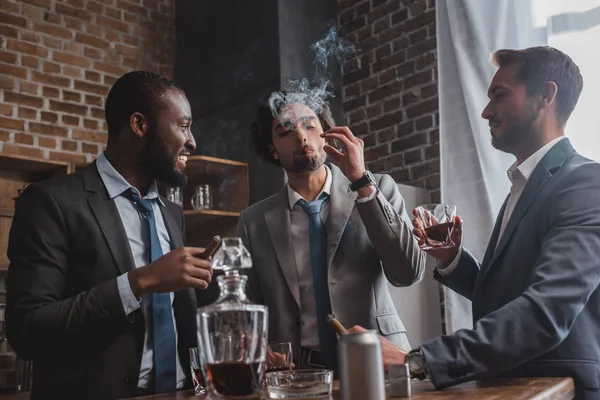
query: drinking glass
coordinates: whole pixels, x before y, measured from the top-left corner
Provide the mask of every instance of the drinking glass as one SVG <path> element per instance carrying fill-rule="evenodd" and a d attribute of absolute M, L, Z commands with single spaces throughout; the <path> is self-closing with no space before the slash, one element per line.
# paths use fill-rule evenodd
<path fill-rule="evenodd" d="M 198 347 L 194 347 L 189 349 L 190 357 L 190 366 L 192 375 L 192 379 L 195 395 L 202 395 L 206 394 L 204 377 L 202 370 L 201 355 Z"/>
<path fill-rule="evenodd" d="M 291 342 L 282 342 L 278 343 L 269 343 L 267 348 L 268 350 L 266 366 L 267 372 L 276 371 L 291 370 L 293 366 L 293 358 L 292 347 Z"/>
<path fill-rule="evenodd" d="M 437 249 L 450 248 L 455 245 L 452 239 L 452 233 L 454 229 L 454 218 L 456 215 L 456 206 L 452 205 L 438 204 L 425 204 L 416 208 L 416 217 L 420 224 L 419 228 L 425 240 L 425 244 L 420 247 L 425 250 L 437 248 Z"/>

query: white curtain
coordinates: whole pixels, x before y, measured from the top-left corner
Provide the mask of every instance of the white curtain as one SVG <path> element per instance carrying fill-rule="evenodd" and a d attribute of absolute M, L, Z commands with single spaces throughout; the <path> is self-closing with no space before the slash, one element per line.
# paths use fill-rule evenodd
<path fill-rule="evenodd" d="M 571 118 L 567 131 L 575 146 L 588 156 L 600 157 L 600 138 L 591 119 L 593 115 L 591 97 L 593 86 L 600 89 L 600 77 L 595 74 L 599 65 L 586 59 L 594 49 L 589 47 L 589 34 L 600 30 L 597 26 L 600 0 L 441 0 L 436 3 L 440 116 L 441 196 L 444 203 L 456 205 L 464 223 L 463 242 L 479 260 L 483 257 L 496 217 L 509 189 L 506 171 L 515 159 L 511 156 L 500 152 L 492 147 L 487 121 L 481 119 L 481 113 L 488 101 L 486 93 L 496 69 L 490 63 L 490 54 L 501 48 L 521 48 L 549 44 L 566 52 L 579 64 L 584 76 L 584 91 L 578 108 Z M 469 301 L 444 287 L 444 313 L 447 333 L 472 326 L 471 306 Z M 596 35 L 596 44 L 600 39 L 600 31 Z"/>

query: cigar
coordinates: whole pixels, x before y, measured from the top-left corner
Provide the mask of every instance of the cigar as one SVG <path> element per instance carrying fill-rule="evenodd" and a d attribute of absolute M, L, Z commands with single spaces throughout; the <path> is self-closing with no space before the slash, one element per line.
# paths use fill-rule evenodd
<path fill-rule="evenodd" d="M 302 152 L 306 154 L 309 152 L 310 148 L 308 145 L 304 145 L 302 148 Z"/>
<path fill-rule="evenodd" d="M 205 250 L 200 256 L 201 259 L 205 259 L 205 260 L 212 256 L 218 250 L 219 246 L 221 243 L 221 238 L 219 235 L 215 235 L 208 244 L 205 248 Z"/>
<path fill-rule="evenodd" d="M 333 315 L 329 314 L 328 316 L 327 314 L 327 322 L 335 329 L 338 334 L 342 335 L 347 333 L 347 331 L 344 327 Z"/>

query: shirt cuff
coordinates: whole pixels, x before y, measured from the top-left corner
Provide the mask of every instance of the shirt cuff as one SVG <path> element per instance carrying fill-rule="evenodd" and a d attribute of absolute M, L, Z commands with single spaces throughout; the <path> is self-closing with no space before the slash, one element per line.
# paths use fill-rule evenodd
<path fill-rule="evenodd" d="M 379 188 L 378 187 L 374 187 L 374 189 L 371 194 L 367 197 L 362 198 L 358 198 L 356 199 L 356 203 L 364 203 L 370 201 L 375 198 L 379 190 Z"/>
<path fill-rule="evenodd" d="M 139 302 L 133 294 L 130 286 L 128 278 L 127 273 L 120 275 L 117 279 L 119 293 L 123 306 L 126 315 L 128 315 L 140 308 L 141 298 Z"/>
<path fill-rule="evenodd" d="M 462 254 L 462 245 L 459 249 L 457 254 L 453 261 L 448 265 L 444 267 L 442 262 L 438 261 L 436 267 L 438 271 L 441 275 L 446 276 L 450 275 L 456 268 L 458 264 Z"/>

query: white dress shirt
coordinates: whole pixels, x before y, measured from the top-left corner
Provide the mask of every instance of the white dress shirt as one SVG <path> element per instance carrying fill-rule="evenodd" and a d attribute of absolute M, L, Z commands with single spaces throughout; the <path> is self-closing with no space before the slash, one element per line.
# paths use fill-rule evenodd
<path fill-rule="evenodd" d="M 507 171 L 507 175 L 512 184 L 504 212 L 498 239 L 495 246 L 499 243 L 510 218 L 519 199 L 528 181 L 536 167 L 546 154 L 550 151 L 552 147 L 565 138 L 565 136 L 561 136 L 544 145 L 533 154 L 519 165 L 516 160 Z M 455 258 L 447 267 L 443 268 L 439 262 L 437 268 L 441 275 L 448 275 L 453 272 L 457 265 L 462 254 L 462 245 Z"/>
<path fill-rule="evenodd" d="M 115 202 L 127 236 L 136 269 L 150 263 L 150 236 L 145 224 L 145 220 L 129 198 L 123 194 L 131 188 L 139 194 L 111 164 L 102 152 L 96 161 L 98 171 L 111 199 Z M 126 315 L 129 315 L 141 307 L 145 322 L 145 333 L 142 357 L 138 384 L 139 388 L 149 388 L 153 375 L 153 335 L 152 312 L 152 293 L 143 295 L 139 304 L 132 292 L 126 272 L 117 278 L 118 288 Z M 158 190 L 154 181 L 144 199 L 158 199 L 152 203 L 156 226 L 163 254 L 171 252 L 170 238 L 166 228 L 160 208 L 165 206 L 158 195 Z M 177 377 L 177 388 L 182 388 L 185 384 L 186 379 L 179 358 L 179 354 L 176 353 Z M 177 331 L 173 309 L 171 309 L 175 334 L 177 342 Z M 174 298 L 174 294 L 170 292 L 172 305 Z"/>

